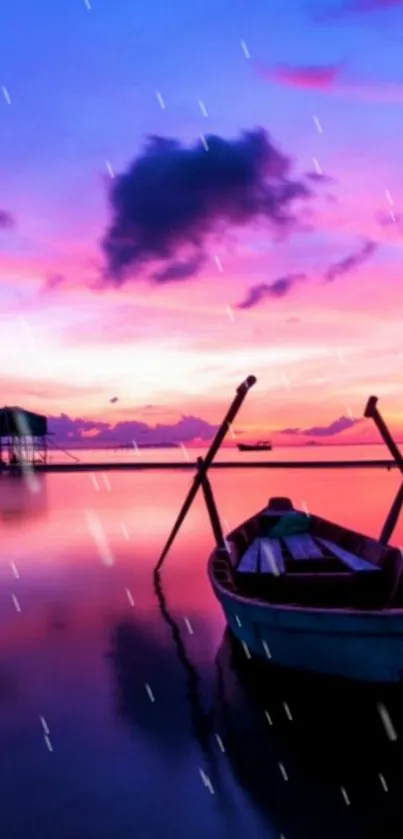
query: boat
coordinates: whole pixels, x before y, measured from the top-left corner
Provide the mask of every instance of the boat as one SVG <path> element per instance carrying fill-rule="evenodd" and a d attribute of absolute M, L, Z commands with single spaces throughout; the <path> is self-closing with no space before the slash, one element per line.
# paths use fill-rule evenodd
<path fill-rule="evenodd" d="M 241 451 L 245 452 L 246 451 L 270 451 L 272 448 L 272 444 L 267 441 L 259 441 L 255 444 L 237 443 L 237 448 Z"/>
<path fill-rule="evenodd" d="M 202 488 L 216 543 L 208 562 L 208 576 L 232 634 L 242 644 L 246 657 L 261 658 L 274 667 L 357 681 L 389 684 L 403 682 L 403 553 L 389 542 L 403 505 L 403 484 L 398 491 L 379 538 L 375 539 L 308 512 L 295 509 L 290 498 L 275 497 L 253 515 L 238 525 L 225 538 L 207 471 L 225 436 L 226 431 L 256 379 L 252 375 L 238 388 L 236 396 L 205 458 L 198 458 L 198 468 L 194 481 L 155 570 L 158 574 L 166 555 L 198 491 Z M 370 396 L 363 416 L 372 418 L 399 468 L 403 473 L 403 459 L 377 407 L 377 397 Z"/>

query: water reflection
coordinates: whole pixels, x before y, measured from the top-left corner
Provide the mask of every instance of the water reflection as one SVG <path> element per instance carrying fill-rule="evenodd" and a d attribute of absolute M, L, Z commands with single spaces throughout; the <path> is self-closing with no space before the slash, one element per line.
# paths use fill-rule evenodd
<path fill-rule="evenodd" d="M 244 652 L 226 633 L 217 657 L 217 677 L 215 703 L 217 718 L 225 734 L 227 753 L 234 776 L 247 793 L 255 807 L 288 839 L 358 838 L 369 839 L 403 835 L 403 811 L 401 799 L 402 750 L 399 739 L 393 742 L 388 739 L 377 708 L 377 702 L 384 702 L 390 713 L 397 733 L 402 729 L 403 704 L 401 689 L 380 690 L 356 687 L 286 675 L 269 676 L 265 668 L 246 659 Z"/>
<path fill-rule="evenodd" d="M 35 492 L 24 476 L 18 476 L 0 475 L 0 521 L 6 525 L 12 526 L 24 520 L 35 518 L 45 517 L 48 509 L 47 480 L 47 476 L 43 475 L 35 476 Z"/>

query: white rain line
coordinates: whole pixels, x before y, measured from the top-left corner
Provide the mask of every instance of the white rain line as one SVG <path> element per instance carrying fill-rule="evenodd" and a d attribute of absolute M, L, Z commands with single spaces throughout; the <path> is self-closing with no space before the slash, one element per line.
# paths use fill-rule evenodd
<path fill-rule="evenodd" d="M 225 748 L 221 738 L 219 734 L 217 733 L 216 732 L 215 737 L 217 742 L 220 749 L 224 754 L 225 752 Z"/>
<path fill-rule="evenodd" d="M 14 562 L 12 561 L 10 561 L 10 566 L 13 572 L 14 575 L 18 580 L 20 576 L 17 568 Z"/>
<path fill-rule="evenodd" d="M 244 54 L 247 59 L 250 59 L 251 55 L 246 43 L 244 40 L 241 40 L 240 45 L 241 43 L 241 48 Z"/>
<path fill-rule="evenodd" d="M 84 3 L 88 11 L 92 10 L 92 8 L 90 0 L 84 0 Z"/>
<path fill-rule="evenodd" d="M 203 101 L 199 99 L 198 102 L 199 107 L 203 116 L 206 117 L 208 117 L 208 113 L 205 105 Z"/>
<path fill-rule="evenodd" d="M 238 615 L 236 613 L 235 618 L 236 621 L 238 626 L 241 627 L 242 627 L 242 624 Z"/>
<path fill-rule="evenodd" d="M 233 430 L 231 423 L 227 423 L 227 427 L 229 432 L 230 432 L 232 439 L 236 439 L 236 436 Z"/>
<path fill-rule="evenodd" d="M 153 703 L 155 702 L 155 698 L 151 688 L 149 684 L 145 682 L 144 686 L 147 693 L 149 697 L 151 702 Z"/>
<path fill-rule="evenodd" d="M 340 788 L 342 796 L 344 800 L 346 805 L 349 806 L 350 804 L 350 800 L 346 790 L 342 785 Z"/>
<path fill-rule="evenodd" d="M 261 543 L 261 553 L 264 559 L 274 575 L 275 576 L 280 576 L 280 570 L 276 561 L 275 555 L 271 545 L 266 543 Z"/>
<path fill-rule="evenodd" d="M 187 629 L 190 635 L 194 635 L 194 631 L 190 621 L 187 617 L 184 617 L 184 621 Z"/>
<path fill-rule="evenodd" d="M 285 768 L 283 763 L 282 762 L 278 762 L 278 765 L 284 781 L 288 781 L 288 775 Z"/>
<path fill-rule="evenodd" d="M 232 309 L 229 304 L 226 307 L 226 312 L 231 322 L 234 322 L 235 320 Z"/>
<path fill-rule="evenodd" d="M 88 527 L 98 548 L 99 554 L 102 561 L 106 566 L 112 566 L 114 563 L 114 559 L 101 524 L 93 510 L 89 509 L 85 511 Z"/>
<path fill-rule="evenodd" d="M 293 719 L 292 714 L 290 709 L 287 703 L 284 700 L 283 705 L 287 717 L 291 722 Z"/>
<path fill-rule="evenodd" d="M 141 451 L 136 441 L 134 440 L 132 441 L 133 447 L 135 451 L 138 456 L 141 456 Z"/>
<path fill-rule="evenodd" d="M 166 105 L 161 93 L 159 90 L 156 90 L 156 97 L 159 104 L 162 110 L 166 110 Z"/>
<path fill-rule="evenodd" d="M 102 476 L 105 488 L 109 491 L 111 491 L 111 486 L 108 478 L 106 474 L 102 472 Z"/>
<path fill-rule="evenodd" d="M 391 219 L 395 224 L 396 220 L 396 217 L 394 212 L 391 207 L 391 209 L 389 210 L 389 214 Z"/>
<path fill-rule="evenodd" d="M 274 725 L 273 724 L 272 719 L 268 711 L 266 709 L 265 711 L 265 716 L 270 726 Z"/>
<path fill-rule="evenodd" d="M 266 655 L 268 659 L 271 659 L 272 657 L 271 652 L 266 642 L 267 641 L 262 640 L 262 645 Z"/>
<path fill-rule="evenodd" d="M 301 501 L 301 505 L 306 515 L 310 515 L 308 508 L 308 507 L 305 501 Z"/>
<path fill-rule="evenodd" d="M 386 793 L 388 791 L 388 787 L 385 779 L 382 773 L 378 773 L 380 774 L 378 776 L 383 789 Z"/>
<path fill-rule="evenodd" d="M 109 160 L 105 160 L 105 164 L 108 172 L 111 178 L 115 178 L 115 174 L 111 164 Z"/>
<path fill-rule="evenodd" d="M 397 734 L 388 711 L 383 703 L 377 703 L 377 709 L 380 716 L 383 724 L 388 738 L 392 741 L 397 741 Z"/>
<path fill-rule="evenodd" d="M 224 272 L 223 271 L 223 267 L 220 258 L 216 255 L 215 254 L 214 260 L 220 273 Z"/>
<path fill-rule="evenodd" d="M 313 157 L 312 160 L 314 166 L 317 173 L 317 174 L 322 175 L 323 173 L 322 169 L 316 157 Z"/>
<path fill-rule="evenodd" d="M 185 458 L 189 463 L 190 459 L 187 449 L 183 443 L 180 443 L 180 447 L 184 455 Z"/>
<path fill-rule="evenodd" d="M 12 600 L 15 608 L 18 613 L 21 613 L 21 607 L 19 602 L 15 594 L 12 594 Z"/>
<path fill-rule="evenodd" d="M 54 752 L 53 747 L 49 737 L 47 734 L 44 734 L 44 739 L 47 746 L 49 752 Z"/>
<path fill-rule="evenodd" d="M 339 350 L 338 349 L 337 354 L 340 364 L 345 364 L 345 361 L 343 353 Z"/>
<path fill-rule="evenodd" d="M 201 134 L 200 137 L 201 142 L 205 151 L 209 151 L 209 147 L 206 139 L 204 135 Z"/>
<path fill-rule="evenodd" d="M 312 117 L 316 128 L 317 128 L 318 133 L 322 134 L 323 133 L 323 129 L 318 117 L 316 115 L 312 115 L 314 116 Z"/>
<path fill-rule="evenodd" d="M 91 473 L 90 478 L 92 483 L 95 489 L 95 490 L 99 492 L 100 489 L 98 481 L 95 475 Z"/>
<path fill-rule="evenodd" d="M 50 735 L 50 730 L 48 725 L 44 716 L 40 715 L 39 718 L 40 721 L 43 729 L 44 734 L 49 735 Z"/>
<path fill-rule="evenodd" d="M 123 535 L 126 540 L 129 540 L 130 538 L 129 534 L 125 525 L 126 524 L 121 523 L 121 530 Z"/>
<path fill-rule="evenodd" d="M 213 787 L 210 779 L 206 774 L 202 768 L 199 768 L 199 772 L 202 780 L 204 784 L 211 794 L 214 794 L 214 789 Z"/>
<path fill-rule="evenodd" d="M 126 595 L 129 602 L 130 606 L 134 607 L 135 606 L 135 602 L 133 597 L 129 589 L 127 588 L 125 588 Z"/>
<path fill-rule="evenodd" d="M 385 188 L 385 195 L 387 200 L 390 205 L 390 206 L 394 206 L 394 201 L 389 190 L 390 189 Z"/>
<path fill-rule="evenodd" d="M 251 659 L 251 655 L 248 647 L 245 641 L 243 641 L 241 642 L 246 655 L 247 659 Z"/>
<path fill-rule="evenodd" d="M 5 100 L 7 104 L 11 105 L 11 98 L 8 90 L 3 84 L 2 89 L 3 95 Z"/>
<path fill-rule="evenodd" d="M 354 419 L 354 416 L 352 411 L 350 407 L 348 406 L 346 406 L 346 410 L 347 414 L 350 419 Z"/>
<path fill-rule="evenodd" d="M 31 465 L 26 463 L 21 463 L 21 467 L 24 478 L 29 489 L 33 493 L 38 493 L 40 490 L 40 483 Z M 24 415 L 18 410 L 13 410 L 13 416 L 18 432 L 21 437 L 30 437 L 30 429 L 27 421 Z"/>

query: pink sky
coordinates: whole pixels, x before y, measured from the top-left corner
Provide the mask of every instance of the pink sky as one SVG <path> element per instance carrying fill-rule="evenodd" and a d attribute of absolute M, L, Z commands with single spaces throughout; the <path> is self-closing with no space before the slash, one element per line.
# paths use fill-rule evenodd
<path fill-rule="evenodd" d="M 80 72 L 66 79 L 59 98 L 49 99 L 50 119 L 48 135 L 35 123 L 33 107 L 23 102 L 13 55 L 6 55 L 11 103 L 0 107 L 7 126 L 0 144 L 3 191 L 0 208 L 15 218 L 15 226 L 0 228 L 0 327 L 3 338 L 0 371 L 3 404 L 19 405 L 38 412 L 111 423 L 134 420 L 150 423 L 150 404 L 162 424 L 175 424 L 183 415 L 201 418 L 214 425 L 220 421 L 238 383 L 251 372 L 259 379 L 235 425 L 250 439 L 271 437 L 281 443 L 296 441 L 278 432 L 285 428 L 327 427 L 339 417 L 361 417 L 368 395 L 375 393 L 394 428 L 403 435 L 401 274 L 403 182 L 396 177 L 400 163 L 401 98 L 396 72 L 397 50 L 390 39 L 403 6 L 384 11 L 384 35 L 377 33 L 369 10 L 349 29 L 348 13 L 340 24 L 313 23 L 295 0 L 287 12 L 301 28 L 302 46 L 293 35 L 288 46 L 285 37 L 291 21 L 279 6 L 276 46 L 265 50 L 263 2 L 257 4 L 256 19 L 245 32 L 247 16 L 239 12 L 239 31 L 257 63 L 246 58 L 232 28 L 225 39 L 224 21 L 216 33 L 223 49 L 213 53 L 221 69 L 222 87 L 216 85 L 204 52 L 193 77 L 188 57 L 189 79 L 168 64 L 178 46 L 165 44 L 161 62 L 171 69 L 159 81 L 144 57 L 150 90 L 137 89 L 143 104 L 132 142 L 123 101 L 130 88 L 121 88 L 118 65 L 108 78 L 109 94 L 121 91 L 121 133 L 106 130 L 118 116 L 114 102 L 102 106 L 99 97 L 106 70 L 91 68 L 91 83 L 80 88 Z M 104 257 L 100 243 L 112 221 L 106 193 L 111 185 L 106 160 L 119 175 L 142 156 L 143 136 L 150 132 L 194 146 L 201 134 L 215 134 L 230 141 L 259 126 L 268 132 L 273 145 L 292 160 L 293 179 L 320 170 L 330 179 L 309 182 L 314 195 L 298 209 L 299 227 L 281 240 L 264 222 L 225 224 L 219 235 L 203 237 L 204 264 L 191 278 L 163 283 L 150 282 L 146 267 L 137 266 L 122 285 L 111 284 L 102 291 L 95 290 Z M 293 274 L 304 275 L 284 296 L 268 296 L 252 308 L 238 309 L 251 287 L 270 285 Z M 332 437 L 328 442 L 378 439 L 376 432 L 366 422 Z M 326 272 L 334 265 L 360 253 L 369 241 L 375 245 L 373 253 L 325 282 Z M 89 146 L 74 115 L 84 114 L 86 104 L 100 119 L 98 136 L 92 128 Z M 188 45 L 209 36 L 216 23 L 207 10 L 202 24 L 196 14 Z M 23 106 L 27 108 L 32 132 L 31 157 L 21 147 Z M 158 83 L 171 106 L 161 110 L 152 88 Z M 45 56 L 33 83 L 34 99 L 45 76 Z M 387 63 L 370 65 L 368 54 L 376 45 Z M 54 133 L 65 152 L 57 162 L 50 145 Z M 151 36 L 151 18 L 144 17 L 144 32 L 158 41 L 164 26 Z M 126 24 L 122 10 L 112 24 L 121 34 Z M 44 291 L 46 280 L 60 274 L 65 280 Z M 183 238 L 173 257 L 181 259 L 187 246 Z M 196 103 L 200 97 L 209 107 L 205 118 Z M 38 29 L 35 42 L 44 48 L 46 38 Z M 62 120 L 68 120 L 68 134 L 62 139 Z"/>

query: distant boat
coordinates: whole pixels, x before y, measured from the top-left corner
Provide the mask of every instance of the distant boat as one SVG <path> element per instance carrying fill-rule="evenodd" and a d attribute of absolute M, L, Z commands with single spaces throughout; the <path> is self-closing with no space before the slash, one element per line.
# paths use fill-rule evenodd
<path fill-rule="evenodd" d="M 259 441 L 255 444 L 238 443 L 237 446 L 240 451 L 270 451 L 272 448 L 272 444 L 268 441 Z"/>

